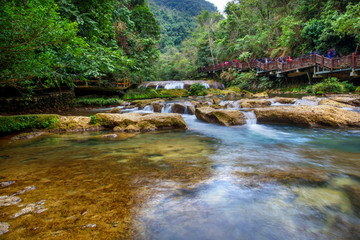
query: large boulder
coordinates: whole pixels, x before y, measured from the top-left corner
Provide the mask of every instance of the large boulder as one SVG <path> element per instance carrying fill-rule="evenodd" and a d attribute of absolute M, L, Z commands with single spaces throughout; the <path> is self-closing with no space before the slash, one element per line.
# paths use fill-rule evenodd
<path fill-rule="evenodd" d="M 185 112 L 187 108 L 187 106 L 183 103 L 174 103 L 171 107 L 173 113 L 178 113 L 182 114 L 185 113 Z"/>
<path fill-rule="evenodd" d="M 342 109 L 324 105 L 318 106 L 312 106 L 300 105 L 298 106 L 276 106 L 272 107 L 255 109 L 254 111 L 256 115 L 258 123 L 276 123 L 295 124 L 309 126 L 352 127 L 360 127 L 360 114 L 356 112 L 345 110 Z"/>
<path fill-rule="evenodd" d="M 161 113 L 162 110 L 165 106 L 166 105 L 162 102 L 153 102 L 152 105 L 154 112 L 159 113 Z"/>
<path fill-rule="evenodd" d="M 322 99 L 321 101 L 320 99 L 319 105 L 326 105 L 335 107 L 344 108 L 351 108 L 354 106 L 347 104 L 346 104 L 339 102 L 329 99 Z"/>
<path fill-rule="evenodd" d="M 188 127 L 180 114 L 168 113 L 163 113 L 143 114 L 137 113 L 117 114 L 113 114 L 99 113 L 95 115 L 97 123 L 102 126 L 109 128 L 113 128 L 114 131 L 125 132 L 142 132 L 158 130 L 173 129 L 185 129 Z"/>
<path fill-rule="evenodd" d="M 351 96 L 344 96 L 330 97 L 329 99 L 334 101 L 342 103 L 347 104 L 358 107 L 360 107 L 360 96 L 358 95 L 353 95 Z"/>
<path fill-rule="evenodd" d="M 276 97 L 272 100 L 275 102 L 283 104 L 293 104 L 298 100 L 295 98 L 290 98 L 280 97 Z"/>
<path fill-rule="evenodd" d="M 271 105 L 271 101 L 269 100 L 251 99 L 244 99 L 240 101 L 240 107 L 243 108 L 256 108 L 267 107 Z"/>
<path fill-rule="evenodd" d="M 226 126 L 241 125 L 245 124 L 246 122 L 244 114 L 242 112 L 235 110 L 217 110 L 210 107 L 202 107 L 196 109 L 195 114 L 198 120 L 205 121 L 205 122 L 218 124 Z"/>

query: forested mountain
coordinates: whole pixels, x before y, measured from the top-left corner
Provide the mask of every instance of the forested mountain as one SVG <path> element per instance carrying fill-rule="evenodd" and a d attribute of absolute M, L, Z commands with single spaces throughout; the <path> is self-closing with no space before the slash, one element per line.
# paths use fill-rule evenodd
<path fill-rule="evenodd" d="M 216 11 L 216 7 L 211 3 L 204 0 L 150 0 L 149 5 L 151 10 L 154 14 L 158 24 L 159 24 L 161 31 L 161 37 L 159 47 L 161 51 L 166 51 L 166 47 L 167 48 L 174 46 L 179 46 L 183 41 L 189 37 L 196 27 L 196 23 L 194 17 L 200 14 L 204 11 L 212 12 Z"/>
<path fill-rule="evenodd" d="M 102 78 L 112 83 L 128 77 L 134 82 L 146 79 L 154 60 L 158 57 L 157 43 L 160 33 L 158 25 L 145 0 L 91 0 L 87 1 L 67 0 L 38 0 L 24 1 L 10 0 L 2 2 L 0 12 L 1 16 L 0 27 L 0 85 L 13 87 L 24 93 L 31 93 L 32 90 L 55 87 L 59 87 L 65 84 L 72 86 L 75 79 L 97 79 Z"/>

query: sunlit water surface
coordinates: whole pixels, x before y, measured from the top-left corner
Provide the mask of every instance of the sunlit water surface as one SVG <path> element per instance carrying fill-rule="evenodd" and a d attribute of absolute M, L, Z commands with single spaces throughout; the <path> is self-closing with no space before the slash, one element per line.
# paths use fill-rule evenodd
<path fill-rule="evenodd" d="M 353 239 L 360 238 L 359 200 L 360 178 L 360 130 L 337 130 L 251 124 L 238 127 L 224 127 L 200 122 L 192 115 L 183 115 L 189 127 L 188 131 L 164 132 L 137 134 L 119 134 L 116 139 L 103 138 L 104 132 L 51 135 L 44 136 L 38 139 L 2 145 L 0 157 L 0 182 L 15 181 L 12 185 L 0 188 L 0 196 L 8 196 L 34 185 L 34 189 L 15 195 L 23 199 L 20 203 L 1 207 L 0 222 L 10 223 L 9 232 L 1 236 L 5 239 L 241 239 Z M 43 200 L 42 211 L 33 211 L 14 218 L 14 214 L 32 203 L 38 203 Z M 291 178 L 291 171 L 304 171 L 309 175 L 295 180 Z M 324 180 L 312 181 L 312 176 L 318 173 L 325 176 Z M 288 174 L 279 177 L 269 174 L 277 171 Z"/>

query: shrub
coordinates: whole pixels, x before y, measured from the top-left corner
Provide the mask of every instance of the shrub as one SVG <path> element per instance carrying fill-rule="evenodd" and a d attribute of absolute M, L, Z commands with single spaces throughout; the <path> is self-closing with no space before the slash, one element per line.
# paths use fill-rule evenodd
<path fill-rule="evenodd" d="M 206 95 L 206 87 L 203 85 L 199 83 L 197 83 L 193 84 L 190 88 L 190 95 Z"/>
<path fill-rule="evenodd" d="M 77 107 L 94 106 L 105 106 L 116 105 L 120 105 L 123 101 L 119 98 L 93 98 L 85 97 L 83 98 L 79 98 L 75 100 L 72 104 L 72 105 Z"/>
<path fill-rule="evenodd" d="M 319 92 L 324 93 L 341 93 L 345 91 L 345 85 L 339 82 L 337 78 L 333 77 L 334 78 L 329 78 L 324 80 L 324 81 L 313 86 L 313 93 L 314 91 L 317 95 Z"/>

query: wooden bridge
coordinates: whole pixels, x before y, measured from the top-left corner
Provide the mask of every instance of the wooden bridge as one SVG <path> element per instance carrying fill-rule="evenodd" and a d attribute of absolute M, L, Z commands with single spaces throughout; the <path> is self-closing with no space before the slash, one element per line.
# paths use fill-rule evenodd
<path fill-rule="evenodd" d="M 264 63 L 260 61 L 256 60 L 247 63 L 241 62 L 230 62 L 226 64 L 224 63 L 211 66 L 204 67 L 199 69 L 199 72 L 207 72 L 209 73 L 219 71 L 224 71 L 230 68 L 235 69 L 239 71 L 247 71 L 251 69 L 255 69 L 258 74 L 274 73 L 277 74 L 286 74 L 292 72 L 298 72 L 301 70 L 309 69 L 313 70 L 314 78 L 318 75 L 324 74 L 328 74 L 338 72 L 350 72 L 350 76 L 357 76 L 356 72 L 360 70 L 360 57 L 354 53 L 350 55 L 338 58 L 328 58 L 322 55 L 313 54 L 305 57 L 301 57 L 285 62 L 275 61 L 268 63 Z"/>

